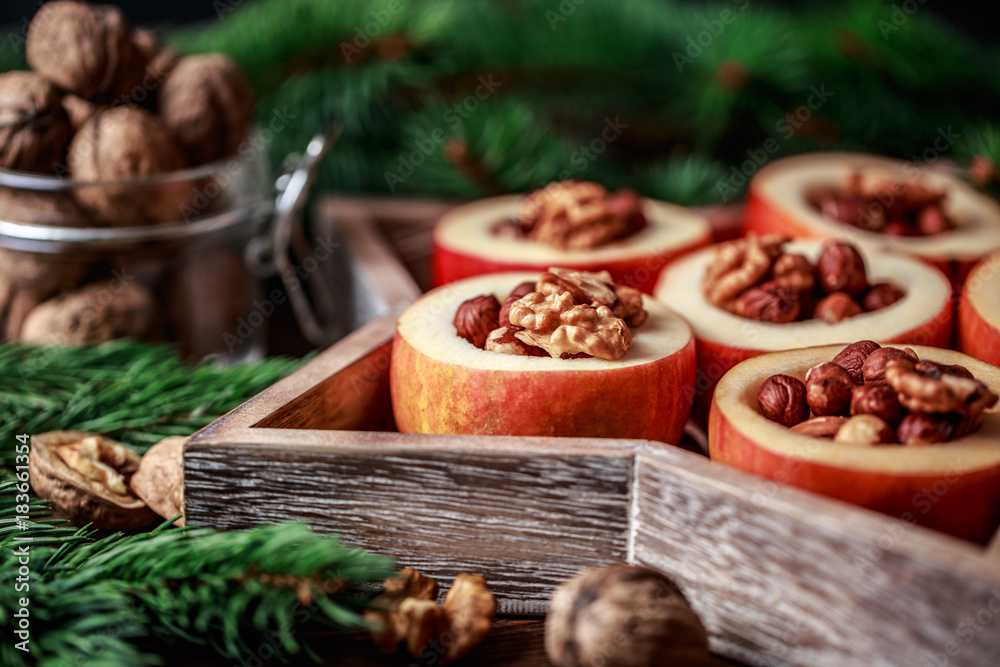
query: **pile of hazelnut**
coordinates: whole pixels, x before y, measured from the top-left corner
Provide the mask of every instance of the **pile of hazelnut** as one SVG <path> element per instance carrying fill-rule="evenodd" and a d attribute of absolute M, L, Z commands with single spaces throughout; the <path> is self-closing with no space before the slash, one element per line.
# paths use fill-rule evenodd
<path fill-rule="evenodd" d="M 999 397 L 962 365 L 946 365 L 919 359 L 913 350 L 882 347 L 873 341 L 861 341 L 848 346 L 829 362 L 822 363 L 808 370 L 804 381 L 785 374 L 771 376 L 759 388 L 758 405 L 764 416 L 804 435 L 833 439 L 838 442 L 866 445 L 895 444 L 917 446 L 947 442 L 975 431 L 982 423 L 983 413 L 997 403 Z"/>
<path fill-rule="evenodd" d="M 535 282 L 524 282 L 517 286 L 501 305 L 495 295 L 481 295 L 463 302 L 457 310 L 454 321 L 457 334 L 480 349 L 519 356 L 557 357 L 562 359 L 595 357 L 607 360 L 622 359 L 628 352 L 632 341 L 631 327 L 640 327 L 647 317 L 639 290 L 612 282 L 609 272 L 590 273 L 552 267 Z"/>
<path fill-rule="evenodd" d="M 832 323 L 867 312 L 879 310 L 899 301 L 905 294 L 901 288 L 890 282 L 870 283 L 863 257 L 854 246 L 844 241 L 826 240 L 815 264 L 803 255 L 786 252 L 784 247 L 790 240 L 781 234 L 751 235 L 720 245 L 706 271 L 703 288 L 707 300 L 714 305 L 741 317 L 762 322 L 781 323 L 817 319 Z"/>
<path fill-rule="evenodd" d="M 870 231 L 895 236 L 932 236 L 954 229 L 956 225 L 944 211 L 945 192 L 915 181 L 899 181 L 876 176 L 871 178 L 859 170 L 852 174 L 846 190 L 820 192 L 813 199 L 814 206 L 826 216 L 839 222 Z"/>
<path fill-rule="evenodd" d="M 578 181 L 559 181 L 533 192 L 523 200 L 518 217 L 499 222 L 492 230 L 496 235 L 541 242 L 562 250 L 580 250 L 594 248 L 623 239 L 645 228 L 648 223 L 643 211 L 641 197 L 632 189 L 621 189 L 611 193 L 598 183 Z"/>

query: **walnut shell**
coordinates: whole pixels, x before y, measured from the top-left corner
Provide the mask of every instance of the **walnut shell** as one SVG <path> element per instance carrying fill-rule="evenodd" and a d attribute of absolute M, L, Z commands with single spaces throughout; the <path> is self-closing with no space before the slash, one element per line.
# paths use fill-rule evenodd
<path fill-rule="evenodd" d="M 26 57 L 29 64 L 39 74 L 65 90 L 92 100 L 109 101 L 134 84 L 130 81 L 123 81 L 123 73 L 133 64 L 134 56 L 129 24 L 120 10 L 112 5 L 90 5 L 76 1 L 62 0 L 43 4 L 29 25 L 26 46 Z"/>
<path fill-rule="evenodd" d="M 252 88 L 241 68 L 230 58 L 222 54 L 209 54 L 184 57 L 178 62 L 160 89 L 158 107 L 165 126 L 171 131 L 193 165 L 205 164 L 236 154 L 240 145 L 248 135 L 253 122 L 255 101 Z"/>
<path fill-rule="evenodd" d="M 151 294 L 143 287 L 134 283 L 123 283 L 117 280 L 88 284 L 72 292 L 67 292 L 41 304 L 29 313 L 20 332 L 20 339 L 23 343 L 45 345 L 95 345 L 126 337 L 141 337 L 149 332 L 154 316 L 155 305 Z"/>
<path fill-rule="evenodd" d="M 135 472 L 130 481 L 130 487 L 135 494 L 146 503 L 148 507 L 165 519 L 171 519 L 184 512 L 183 452 L 189 437 L 173 436 L 164 439 L 151 447 L 142 457 Z M 172 523 L 177 526 L 184 526 L 184 517 L 182 516 Z"/>
<path fill-rule="evenodd" d="M 77 431 L 53 431 L 32 436 L 29 458 L 29 479 L 34 490 L 41 497 L 52 501 L 54 509 L 77 525 L 92 524 L 96 529 L 123 530 L 143 527 L 155 520 L 155 515 L 127 486 L 128 479 L 135 471 L 139 463 L 139 456 L 119 443 L 95 434 Z M 89 458 L 82 453 L 87 449 L 98 452 L 97 460 Z"/>
<path fill-rule="evenodd" d="M 185 160 L 172 138 L 156 117 L 146 110 L 135 107 L 116 107 L 99 112 L 84 123 L 71 142 L 68 157 L 70 172 L 75 180 L 103 182 L 76 188 L 76 198 L 80 205 L 102 220 L 116 226 L 138 226 L 179 220 L 183 217 L 182 208 L 188 201 L 193 187 L 188 183 L 119 183 L 126 180 L 140 179 L 181 169 L 186 166 Z"/>
<path fill-rule="evenodd" d="M 83 125 L 88 120 L 100 111 L 106 108 L 91 101 L 76 95 L 68 94 L 63 96 L 62 101 L 62 105 L 68 117 L 70 125 L 74 133 L 78 131 Z"/>
<path fill-rule="evenodd" d="M 574 667 L 599 664 L 605 667 L 650 667 L 658 665 L 708 666 L 710 662 L 706 629 L 679 589 L 665 577 L 652 570 L 637 566 L 613 565 L 582 572 L 560 586 L 552 597 L 545 632 L 545 647 L 550 660 L 559 667 Z"/>
<path fill-rule="evenodd" d="M 0 340 L 17 339 L 27 315 L 43 301 L 35 291 L 18 288 L 7 278 L 0 274 Z"/>
<path fill-rule="evenodd" d="M 0 168 L 52 174 L 60 164 L 64 163 L 66 147 L 69 142 L 72 132 L 69 120 L 61 104 L 58 90 L 50 83 L 32 72 L 13 71 L 0 74 Z"/>

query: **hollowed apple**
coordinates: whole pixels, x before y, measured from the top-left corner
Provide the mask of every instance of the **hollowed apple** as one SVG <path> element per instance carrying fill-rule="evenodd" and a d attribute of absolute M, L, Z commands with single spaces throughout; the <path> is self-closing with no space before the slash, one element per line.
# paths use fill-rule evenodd
<path fill-rule="evenodd" d="M 648 296 L 644 300 L 649 319 L 634 331 L 630 351 L 617 362 L 594 358 L 564 359 L 545 357 L 522 357 L 481 350 L 457 335 L 452 320 L 460 303 L 477 295 L 494 294 L 501 302 L 520 282 L 537 280 L 539 273 L 504 273 L 468 279 L 432 290 L 408 307 L 399 318 L 392 353 L 390 381 L 393 410 L 399 431 L 417 433 L 636 438 L 678 443 L 689 414 L 695 368 L 694 340 L 687 322 Z"/>
<path fill-rule="evenodd" d="M 949 282 L 939 270 L 916 259 L 892 252 L 861 250 L 871 283 L 886 281 L 893 282 L 905 291 L 905 296 L 899 301 L 881 310 L 865 313 L 831 324 L 818 319 L 780 324 L 753 321 L 731 314 L 706 300 L 702 287 L 706 268 L 713 259 L 715 248 L 706 248 L 677 261 L 664 271 L 654 293 L 657 298 L 687 319 L 695 334 L 698 360 L 693 417 L 702 423 L 706 422 L 713 391 L 719 379 L 739 362 L 764 353 L 808 346 L 850 342 L 867 339 L 882 342 L 950 347 L 953 333 L 953 309 Z M 822 243 L 818 240 L 802 240 L 789 243 L 786 247 L 787 252 L 804 254 L 814 263 L 820 252 Z"/>
<path fill-rule="evenodd" d="M 744 361 L 725 375 L 719 383 L 712 403 L 708 434 L 711 459 L 770 479 L 876 510 L 912 523 L 918 523 L 971 541 L 986 542 L 1000 521 L 1000 412 L 987 412 L 980 430 L 945 444 L 918 447 L 894 445 L 868 446 L 841 443 L 797 434 L 763 416 L 756 405 L 759 386 L 772 375 L 781 373 L 803 378 L 808 369 L 835 356 L 845 345 L 837 345 L 776 352 Z M 921 346 L 911 346 L 921 358 L 948 364 L 962 364 L 994 391 L 1000 390 L 1000 369 L 960 353 Z"/>
<path fill-rule="evenodd" d="M 514 195 L 486 199 L 458 207 L 444 216 L 435 226 L 433 237 L 432 278 L 435 286 L 474 276 L 507 271 L 526 270 L 541 272 L 552 266 L 584 271 L 608 270 L 615 281 L 650 293 L 662 268 L 681 255 L 709 244 L 712 231 L 706 219 L 694 211 L 665 202 L 643 200 L 648 225 L 640 231 L 620 241 L 589 250 L 561 250 L 539 242 L 498 236 L 491 231 L 498 222 L 517 216 L 522 197 Z"/>
<path fill-rule="evenodd" d="M 959 286 L 977 260 L 1000 247 L 1000 205 L 989 197 L 978 192 L 955 176 L 933 169 L 921 170 L 912 163 L 874 155 L 832 152 L 802 155 L 778 160 L 762 168 L 750 182 L 744 219 L 746 230 L 760 233 L 779 232 L 792 237 L 838 237 L 869 248 L 889 247 L 917 256 L 938 266 Z M 813 204 L 811 196 L 824 189 L 846 188 L 850 178 L 859 168 L 874 169 L 904 181 L 917 175 L 933 188 L 946 191 L 945 212 L 958 225 L 955 229 L 931 236 L 891 236 L 858 228 L 832 219 L 822 214 Z"/>
<path fill-rule="evenodd" d="M 964 286 L 959 305 L 958 341 L 960 349 L 969 355 L 996 365 L 1000 365 L 1000 252 L 984 260 L 970 273 Z"/>

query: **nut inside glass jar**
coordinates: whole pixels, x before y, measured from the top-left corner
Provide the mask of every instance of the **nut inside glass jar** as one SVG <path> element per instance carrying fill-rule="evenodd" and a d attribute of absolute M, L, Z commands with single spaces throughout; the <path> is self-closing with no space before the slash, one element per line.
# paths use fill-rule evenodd
<path fill-rule="evenodd" d="M 274 212 L 267 154 L 255 148 L 234 159 L 132 181 L 84 182 L 59 177 L 0 170 L 0 338 L 38 344 L 92 344 L 123 337 L 178 342 L 183 354 L 197 359 L 214 354 L 229 362 L 258 357 L 264 353 L 265 326 L 245 326 L 262 289 L 242 259 L 248 242 L 263 231 Z M 111 216 L 101 213 L 105 204 L 115 210 Z"/>

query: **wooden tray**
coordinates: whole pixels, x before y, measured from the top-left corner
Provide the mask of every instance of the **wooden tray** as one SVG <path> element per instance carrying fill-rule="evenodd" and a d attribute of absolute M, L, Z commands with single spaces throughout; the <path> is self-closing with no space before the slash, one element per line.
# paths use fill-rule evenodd
<path fill-rule="evenodd" d="M 189 523 L 228 530 L 294 518 L 342 535 L 347 542 L 394 557 L 445 582 L 462 570 L 485 574 L 505 614 L 542 614 L 554 586 L 586 566 L 616 561 L 652 566 L 677 580 L 710 630 L 713 651 L 755 665 L 993 665 L 1000 654 L 1000 540 L 986 549 L 868 511 L 754 477 L 679 448 L 658 443 L 619 440 L 406 435 L 393 432 L 387 377 L 395 316 L 390 313 L 359 329 L 300 370 L 197 434 L 185 452 L 185 509 Z"/>

